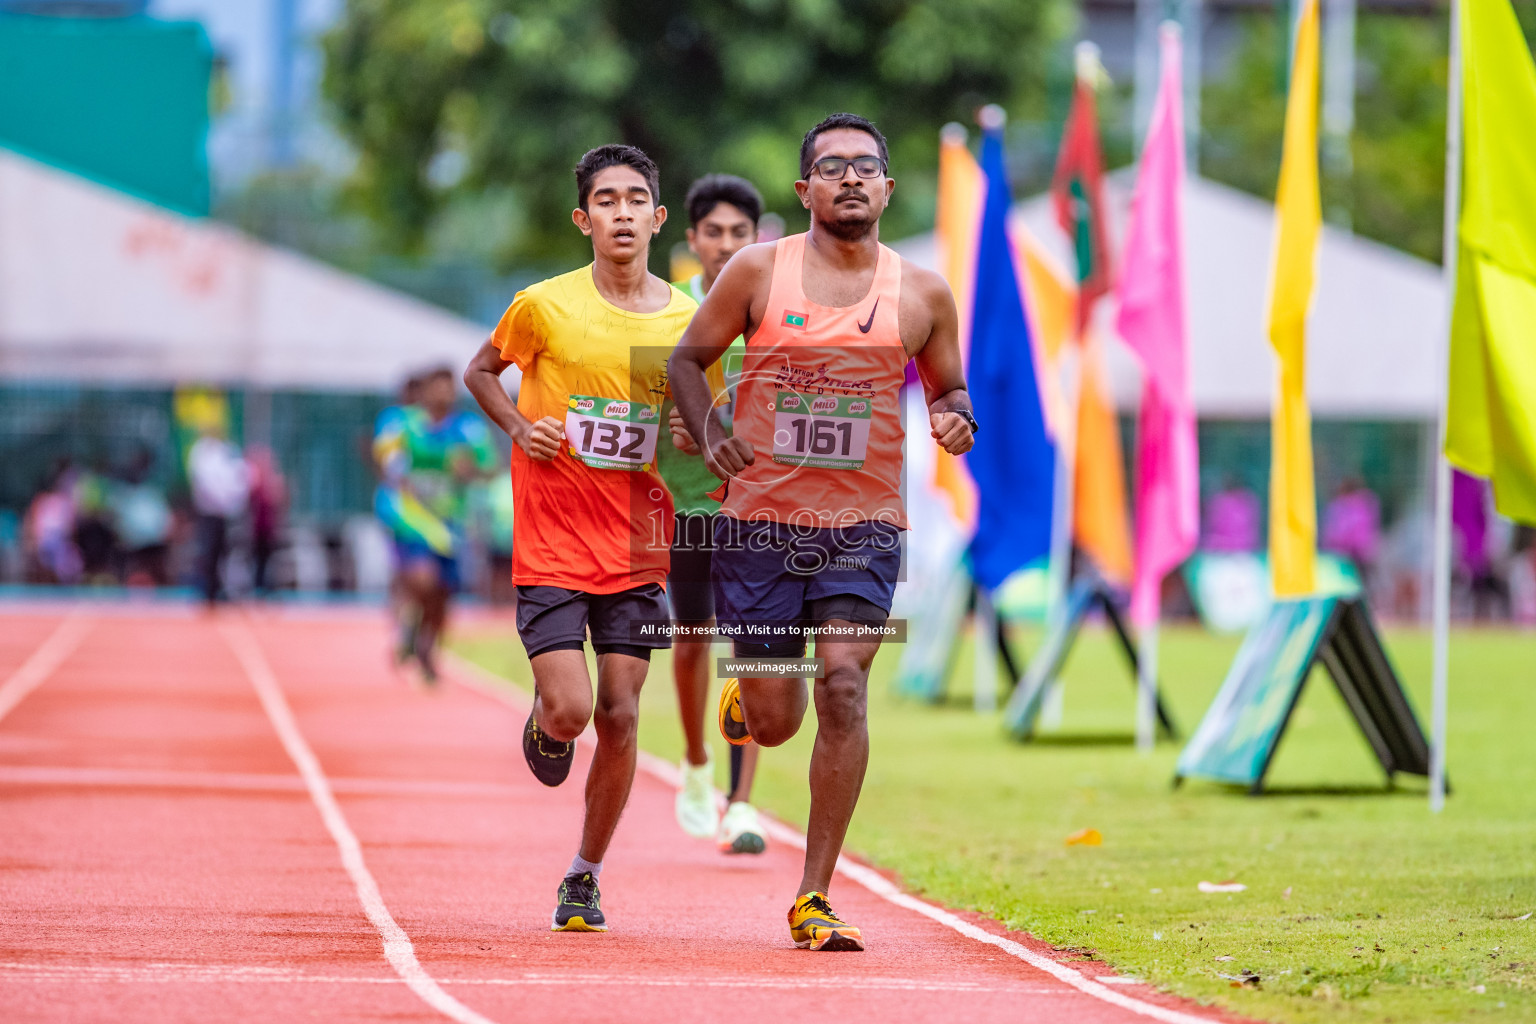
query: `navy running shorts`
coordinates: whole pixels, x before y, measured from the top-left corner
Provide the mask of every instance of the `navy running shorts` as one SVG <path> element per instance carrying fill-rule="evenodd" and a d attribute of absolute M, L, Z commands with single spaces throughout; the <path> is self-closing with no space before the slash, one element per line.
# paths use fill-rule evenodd
<path fill-rule="evenodd" d="M 712 569 L 716 613 L 722 632 L 733 638 L 737 656 L 800 657 L 805 651 L 805 628 L 836 620 L 879 626 L 887 620 L 901 566 L 901 529 L 886 522 L 866 521 L 847 527 L 792 527 L 777 523 L 744 521 L 723 514 L 716 517 Z"/>

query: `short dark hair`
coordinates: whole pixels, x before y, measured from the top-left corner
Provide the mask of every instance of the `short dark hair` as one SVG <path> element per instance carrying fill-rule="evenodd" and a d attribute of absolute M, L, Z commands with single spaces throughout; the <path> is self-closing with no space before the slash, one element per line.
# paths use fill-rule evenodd
<path fill-rule="evenodd" d="M 763 200 L 757 189 L 748 181 L 737 176 L 722 174 L 709 174 L 695 181 L 688 190 L 685 201 L 690 226 L 695 227 L 720 203 L 726 203 L 740 210 L 755 226 L 763 214 Z"/>
<path fill-rule="evenodd" d="M 575 168 L 579 208 L 587 209 L 594 179 L 601 170 L 616 166 L 627 166 L 637 171 L 645 179 L 653 203 L 659 203 L 659 171 L 654 161 L 638 148 L 621 144 L 609 144 L 594 148 L 585 153 Z"/>
<path fill-rule="evenodd" d="M 800 174 L 802 179 L 808 179 L 812 169 L 812 158 L 816 139 L 825 132 L 840 129 L 852 129 L 867 133 L 876 141 L 881 162 L 888 168 L 889 160 L 887 143 L 885 138 L 872 122 L 865 118 L 855 114 L 843 112 L 830 115 L 807 132 L 802 143 L 800 155 Z"/>
<path fill-rule="evenodd" d="M 457 375 L 452 367 L 446 364 L 430 367 L 418 375 L 412 382 L 419 388 L 443 378 L 454 381 Z"/>

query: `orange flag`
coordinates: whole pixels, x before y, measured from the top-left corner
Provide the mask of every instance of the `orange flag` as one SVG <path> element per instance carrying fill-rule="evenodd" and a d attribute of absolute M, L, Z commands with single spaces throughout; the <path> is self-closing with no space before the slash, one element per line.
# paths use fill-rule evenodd
<path fill-rule="evenodd" d="M 977 242 L 979 232 L 983 189 L 982 172 L 967 146 L 965 129 L 958 125 L 949 125 L 942 131 L 935 231 L 940 267 L 954 295 L 960 320 L 960 342 L 963 355 L 968 356 Z M 939 450 L 934 469 L 934 485 L 945 494 L 957 520 L 968 530 L 975 526 L 978 500 L 975 485 L 960 458 Z"/>
<path fill-rule="evenodd" d="M 1108 581 L 1128 585 L 1133 573 L 1132 546 L 1127 511 L 1127 494 L 1120 431 L 1103 359 L 1103 344 L 1094 332 L 1084 337 L 1082 352 L 1083 363 L 1079 395 L 1073 525 L 1076 542 Z"/>
<path fill-rule="evenodd" d="M 1102 345 L 1092 332 L 1085 336 L 1080 351 L 1083 361 L 1077 419 L 1077 463 L 1074 478 L 1073 532 L 1076 544 L 1087 554 L 1104 577 L 1114 583 L 1128 584 L 1132 573 L 1132 547 L 1127 510 L 1127 494 L 1119 426 L 1103 360 Z M 1077 336 L 1077 290 L 1032 236 L 1019 225 L 1015 239 L 1031 323 L 1044 358 L 1054 365 L 1062 356 L 1067 342 Z M 1048 423 L 1056 424 L 1056 432 L 1066 414 L 1064 398 L 1055 386 L 1056 373 L 1040 373 Z"/>

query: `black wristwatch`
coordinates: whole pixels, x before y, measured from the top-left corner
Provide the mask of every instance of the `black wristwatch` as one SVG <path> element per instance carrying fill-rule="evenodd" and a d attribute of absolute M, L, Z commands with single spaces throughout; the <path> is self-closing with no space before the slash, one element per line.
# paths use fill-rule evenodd
<path fill-rule="evenodd" d="M 966 421 L 973 436 L 979 432 L 979 424 L 970 410 L 964 409 L 951 410 L 959 415 Z"/>

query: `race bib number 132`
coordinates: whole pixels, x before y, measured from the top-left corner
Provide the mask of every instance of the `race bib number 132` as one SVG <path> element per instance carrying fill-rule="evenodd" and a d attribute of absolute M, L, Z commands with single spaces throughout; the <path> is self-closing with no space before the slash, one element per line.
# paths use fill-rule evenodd
<path fill-rule="evenodd" d="M 866 456 L 871 422 L 871 401 L 866 398 L 803 395 L 786 391 L 776 397 L 773 459 L 775 463 L 834 469 L 862 470 Z"/>
<path fill-rule="evenodd" d="M 565 424 L 566 442 L 572 455 L 591 468 L 648 471 L 654 464 L 660 428 L 660 406 L 643 403 L 585 395 L 573 395 L 569 398 Z"/>

